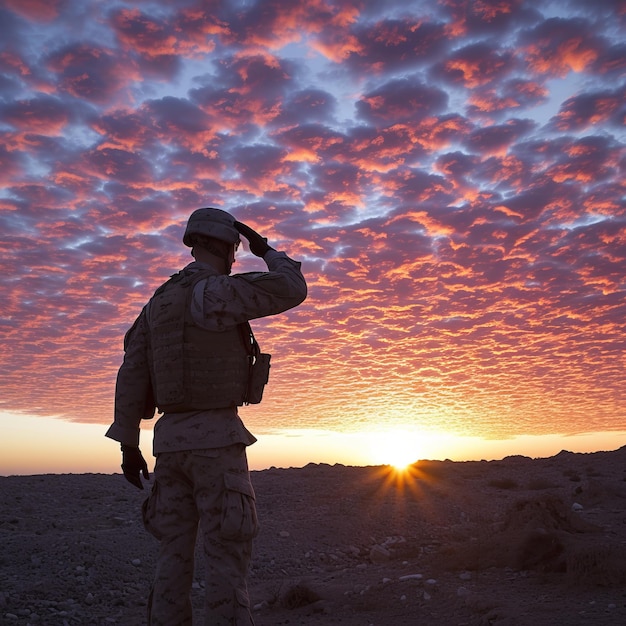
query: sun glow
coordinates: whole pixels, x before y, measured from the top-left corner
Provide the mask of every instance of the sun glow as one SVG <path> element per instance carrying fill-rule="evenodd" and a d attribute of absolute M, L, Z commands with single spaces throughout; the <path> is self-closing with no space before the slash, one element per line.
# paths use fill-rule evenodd
<path fill-rule="evenodd" d="M 389 465 L 400 471 L 405 469 L 420 459 L 421 450 L 423 443 L 420 439 L 420 433 L 415 431 L 399 430 L 376 433 L 372 433 L 370 441 L 371 452 L 370 453 L 375 464 L 380 464 Z"/>

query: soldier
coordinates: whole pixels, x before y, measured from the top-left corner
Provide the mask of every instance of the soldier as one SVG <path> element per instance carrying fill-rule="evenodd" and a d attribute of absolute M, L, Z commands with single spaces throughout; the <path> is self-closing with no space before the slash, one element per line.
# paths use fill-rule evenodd
<path fill-rule="evenodd" d="M 247 320 L 278 314 L 302 303 L 308 290 L 298 262 L 268 246 L 267 240 L 223 210 L 205 207 L 191 213 L 183 239 L 195 260 L 159 287 L 124 338 L 125 355 L 117 377 L 114 421 L 105 435 L 121 443 L 123 474 L 130 483 L 143 490 L 141 475 L 149 480 L 148 467 L 139 448 L 140 420 L 152 418 L 156 407 L 161 414 L 154 427 L 153 452 L 156 457 L 153 488 L 142 509 L 145 528 L 160 541 L 155 577 L 148 603 L 148 624 L 169 626 L 193 624 L 190 592 L 194 570 L 194 551 L 198 526 L 202 535 L 206 572 L 205 624 L 247 626 L 253 625 L 246 582 L 253 538 L 258 531 L 254 493 L 249 477 L 246 448 L 256 441 L 238 415 L 237 406 L 260 400 L 269 369 L 269 355 L 261 355 Z M 269 271 L 230 275 L 241 234 L 248 239 L 251 253 L 263 259 Z"/>

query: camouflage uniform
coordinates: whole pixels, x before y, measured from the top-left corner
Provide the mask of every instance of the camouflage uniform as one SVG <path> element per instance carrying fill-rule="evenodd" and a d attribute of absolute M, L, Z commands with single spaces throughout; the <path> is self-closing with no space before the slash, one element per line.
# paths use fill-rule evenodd
<path fill-rule="evenodd" d="M 253 490 L 248 473 L 246 447 L 256 441 L 238 416 L 236 407 L 164 414 L 155 423 L 153 449 L 156 460 L 152 492 L 142 507 L 145 528 L 160 541 L 157 569 L 149 604 L 149 625 L 193 624 L 189 594 L 194 570 L 194 549 L 199 525 L 202 536 L 206 570 L 205 624 L 247 626 L 252 624 L 246 581 L 253 538 L 258 530 Z M 191 305 L 194 324 L 209 331 L 222 331 L 251 319 L 277 314 L 298 305 L 306 296 L 306 283 L 300 271 L 300 264 L 280 252 L 270 250 L 263 256 L 269 271 L 229 276 L 217 273 L 195 285 Z M 115 402 L 115 420 L 105 435 L 124 444 L 138 446 L 140 419 L 152 417 L 154 411 L 147 351 L 150 331 L 145 308 L 126 337 L 124 361 L 118 373 Z M 194 261 L 186 268 L 210 270 L 212 266 Z"/>

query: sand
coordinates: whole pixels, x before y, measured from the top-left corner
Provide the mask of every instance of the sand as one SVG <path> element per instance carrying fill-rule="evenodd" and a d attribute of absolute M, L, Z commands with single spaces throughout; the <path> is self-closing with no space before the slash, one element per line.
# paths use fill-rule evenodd
<path fill-rule="evenodd" d="M 515 456 L 492 462 L 421 461 L 402 477 L 387 467 L 355 467 L 320 465 L 252 472 L 262 529 L 256 543 L 249 583 L 256 626 L 303 625 L 381 626 L 428 625 L 626 625 L 626 448 L 583 455 L 563 452 L 546 460 Z M 145 623 L 145 607 L 158 543 L 141 526 L 138 509 L 146 494 L 130 486 L 121 475 L 73 474 L 0 477 L 0 624 L 92 625 L 109 624 L 136 626 Z M 199 558 L 193 592 L 195 623 L 202 624 L 202 564 Z"/>

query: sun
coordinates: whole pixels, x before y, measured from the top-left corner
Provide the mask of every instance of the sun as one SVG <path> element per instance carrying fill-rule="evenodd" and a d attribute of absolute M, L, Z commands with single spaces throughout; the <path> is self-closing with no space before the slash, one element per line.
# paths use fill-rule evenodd
<path fill-rule="evenodd" d="M 419 434 L 415 432 L 400 430 L 396 430 L 377 433 L 372 433 L 370 446 L 372 456 L 375 464 L 382 464 L 391 466 L 398 471 L 404 471 L 411 465 L 417 462 L 420 457 L 420 449 Z"/>
<path fill-rule="evenodd" d="M 418 459 L 412 454 L 409 457 L 408 453 L 407 455 L 398 455 L 395 460 L 389 463 L 395 470 L 400 471 L 404 471 L 408 469 L 412 465 L 417 462 Z"/>

